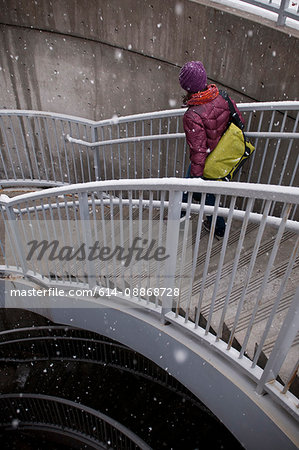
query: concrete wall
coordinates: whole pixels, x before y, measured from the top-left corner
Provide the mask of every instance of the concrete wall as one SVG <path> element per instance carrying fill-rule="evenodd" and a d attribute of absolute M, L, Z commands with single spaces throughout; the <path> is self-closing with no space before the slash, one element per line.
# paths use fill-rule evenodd
<path fill-rule="evenodd" d="M 217 9 L 211 6 L 209 1 L 170 0 L 166 1 L 154 0 L 51 0 L 0 0 L 0 64 L 1 108 L 36 109 L 73 114 L 98 120 L 115 114 L 122 115 L 180 106 L 182 92 L 178 83 L 179 67 L 189 60 L 200 59 L 205 63 L 210 80 L 228 88 L 238 101 L 259 100 L 267 101 L 274 100 L 296 99 L 299 68 L 296 36 L 289 34 L 290 30 L 282 31 L 259 22 L 227 12 L 227 8 Z"/>
<path fill-rule="evenodd" d="M 0 305 L 4 305 L 8 308 L 23 308 L 41 315 L 55 323 L 89 330 L 120 342 L 154 362 L 173 376 L 185 386 L 211 410 L 234 435 L 247 450 L 295 450 L 298 442 L 298 422 L 278 403 L 268 395 L 257 395 L 255 391 L 255 383 L 229 360 L 223 357 L 209 341 L 191 334 L 175 324 L 163 325 L 159 313 L 141 306 L 118 299 L 100 297 L 95 304 L 87 298 L 47 297 L 39 297 L 33 304 L 30 296 L 15 297 L 10 295 L 12 289 L 26 289 L 34 287 L 39 290 L 39 285 L 33 284 L 29 286 L 20 281 L 0 280 Z"/>

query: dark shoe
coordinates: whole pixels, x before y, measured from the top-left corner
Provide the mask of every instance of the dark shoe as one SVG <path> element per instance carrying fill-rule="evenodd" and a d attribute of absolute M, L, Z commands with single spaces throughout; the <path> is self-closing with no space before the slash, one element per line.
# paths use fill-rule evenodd
<path fill-rule="evenodd" d="M 215 230 L 214 237 L 218 239 L 223 238 L 223 237 L 225 233 L 225 223 L 223 218 L 217 218 Z M 210 231 L 211 227 L 211 220 L 212 219 L 208 218 L 203 222 L 203 226 L 206 231 Z M 218 224 L 217 223 L 217 222 L 221 222 Z M 221 226 L 217 226 L 217 225 L 220 225 Z"/>
<path fill-rule="evenodd" d="M 215 232 L 215 237 L 218 238 L 223 238 L 225 233 L 225 228 L 223 229 L 224 228 L 218 229 L 216 227 Z"/>
<path fill-rule="evenodd" d="M 210 221 L 207 219 L 203 221 L 203 226 L 206 231 L 210 231 L 211 225 L 211 221 Z"/>

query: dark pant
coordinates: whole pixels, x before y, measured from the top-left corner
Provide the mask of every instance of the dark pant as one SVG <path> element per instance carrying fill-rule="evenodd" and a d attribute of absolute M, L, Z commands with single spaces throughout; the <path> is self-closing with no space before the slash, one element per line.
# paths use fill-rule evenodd
<path fill-rule="evenodd" d="M 216 222 L 215 233 L 223 236 L 225 229 L 225 222 L 223 217 L 217 216 Z M 209 192 L 206 196 L 205 204 L 209 206 L 214 206 L 215 204 L 215 195 L 213 194 L 209 194 Z M 201 193 L 196 193 L 196 192 L 192 195 L 193 200 L 200 202 L 201 200 Z M 183 203 L 187 203 L 188 199 L 188 192 L 184 192 L 182 196 L 182 201 Z M 190 164 L 187 171 L 186 176 L 186 178 L 193 178 L 191 175 L 191 164 Z M 207 221 L 210 226 L 212 220 L 212 216 L 207 216 Z M 182 216 L 186 215 L 185 211 L 182 211 Z"/>

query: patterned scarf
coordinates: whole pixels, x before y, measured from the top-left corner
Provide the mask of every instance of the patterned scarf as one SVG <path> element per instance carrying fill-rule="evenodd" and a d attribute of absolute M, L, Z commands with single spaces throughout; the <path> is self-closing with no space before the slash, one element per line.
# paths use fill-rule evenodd
<path fill-rule="evenodd" d="M 187 103 L 188 106 L 200 105 L 206 103 L 207 103 L 214 99 L 219 95 L 219 91 L 215 84 L 210 84 L 205 91 L 201 91 L 197 93 L 192 94 L 190 98 Z"/>

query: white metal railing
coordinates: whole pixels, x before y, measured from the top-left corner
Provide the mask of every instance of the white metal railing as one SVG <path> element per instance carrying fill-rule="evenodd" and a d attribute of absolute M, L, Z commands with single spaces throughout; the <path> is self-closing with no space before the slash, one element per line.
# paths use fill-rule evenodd
<path fill-rule="evenodd" d="M 159 384 L 186 398 L 190 398 L 190 391 L 182 385 L 166 371 L 155 364 L 150 362 L 142 355 L 125 346 L 93 333 L 76 328 L 69 328 L 65 326 L 39 326 L 13 329 L 0 332 L 0 348 L 1 350 L 0 361 L 29 362 L 27 361 L 67 360 L 74 361 L 74 355 L 77 362 L 88 362 L 117 368 L 123 371 L 132 373 Z M 193 402 L 196 400 L 192 397 Z"/>
<path fill-rule="evenodd" d="M 231 7 L 239 9 L 244 10 L 251 13 L 261 15 L 271 20 L 274 20 L 279 26 L 283 25 L 287 25 L 299 28 L 298 24 L 299 16 L 299 2 L 291 0 L 211 0 L 216 3 L 224 4 Z"/>
<path fill-rule="evenodd" d="M 71 290 L 84 297 L 83 288 L 89 289 L 98 303 L 109 296 L 151 309 L 178 327 L 184 328 L 205 340 L 240 369 L 245 370 L 255 382 L 258 392 L 265 391 L 280 398 L 291 413 L 296 416 L 295 400 L 288 390 L 297 370 L 297 364 L 284 374 L 285 387 L 278 384 L 279 390 L 273 390 L 273 382 L 285 367 L 298 329 L 297 313 L 299 292 L 289 278 L 298 271 L 299 223 L 292 219 L 292 211 L 299 202 L 299 188 L 279 186 L 164 178 L 164 179 L 103 181 L 54 188 L 10 198 L 4 195 L 0 196 L 1 216 L 6 228 L 6 242 L 0 245 L 3 263 L 0 270 L 29 278 L 46 288 L 60 286 L 67 293 Z M 72 247 L 76 251 L 84 243 L 89 249 L 93 241 L 104 247 L 133 248 L 135 239 L 151 241 L 154 237 L 158 246 L 165 244 L 165 258 L 130 260 L 126 266 L 118 255 L 112 252 L 110 259 L 98 257 L 95 263 L 86 257 L 74 261 L 58 258 L 42 260 L 36 257 L 28 259 L 28 242 L 35 240 L 59 241 L 59 249 Z M 231 297 L 241 264 L 247 234 L 254 226 L 256 237 L 240 292 L 229 338 L 225 344 L 222 335 Z M 273 299 L 254 354 L 250 350 L 251 342 L 256 342 L 255 327 L 259 320 L 258 313 L 267 289 L 270 289 Z M 253 292 L 250 284 L 256 262 L 263 246 L 262 236 L 270 235 L 265 256 L 265 269 Z M 218 215 L 226 216 L 227 222 L 225 235 L 219 248 L 220 256 L 214 260 L 213 232 Z M 286 235 L 292 238 L 292 248 L 285 265 L 280 268 L 280 282 L 275 267 L 278 256 L 283 254 L 283 246 Z M 234 338 L 247 308 L 248 296 L 253 307 L 242 336 L 238 336 L 241 350 L 232 348 Z M 263 370 L 257 362 L 273 330 L 274 323 L 276 343 L 268 355 L 268 363 Z M 211 234 L 203 238 L 202 225 L 205 214 L 212 214 Z M 276 322 L 282 301 L 287 303 L 287 315 L 278 328 Z M 190 229 L 190 213 L 196 233 L 194 242 L 188 248 L 188 233 Z M 230 261 L 229 282 L 222 284 L 221 276 L 226 270 L 225 262 Z M 216 194 L 215 206 L 204 205 L 208 193 Z M 200 204 L 192 203 L 192 192 L 201 192 Z M 219 207 L 220 198 L 223 194 L 228 200 L 228 207 Z M 179 227 L 182 208 L 187 212 L 183 228 Z M 182 194 L 185 190 L 189 192 L 187 204 L 182 204 Z M 282 204 L 278 215 L 272 205 Z M 261 204 L 258 212 L 253 212 L 256 201 Z M 203 326 L 200 321 L 202 313 L 208 322 Z M 156 192 L 160 193 L 159 200 L 153 200 Z M 237 200 L 241 198 L 243 207 L 237 206 Z M 233 254 L 229 253 L 234 241 L 235 245 Z M 237 228 L 237 239 L 231 237 Z"/>
<path fill-rule="evenodd" d="M 170 177 L 184 177 L 189 163 L 188 153 L 184 136 L 181 117 L 185 110 L 179 109 L 114 118 L 97 122 L 59 114 L 30 111 L 0 110 L 0 128 L 2 139 L 0 150 L 0 186 L 38 186 L 45 187 L 101 180 Z M 266 103 L 246 103 L 238 105 L 246 119 L 246 133 L 257 148 L 248 163 L 243 167 L 236 180 L 252 183 L 274 184 L 295 186 L 299 185 L 298 174 L 299 157 L 298 140 L 299 102 L 270 102 Z"/>
<path fill-rule="evenodd" d="M 130 450 L 145 449 L 149 450 L 151 448 L 140 438 L 128 429 L 115 420 L 100 412 L 81 404 L 65 399 L 57 397 L 39 394 L 19 393 L 21 394 L 8 394 L 0 395 L 0 427 L 7 430 L 23 429 L 42 430 L 48 429 L 52 431 L 63 432 L 63 435 L 75 438 L 84 448 L 86 445 L 90 448 L 126 449 Z"/>

